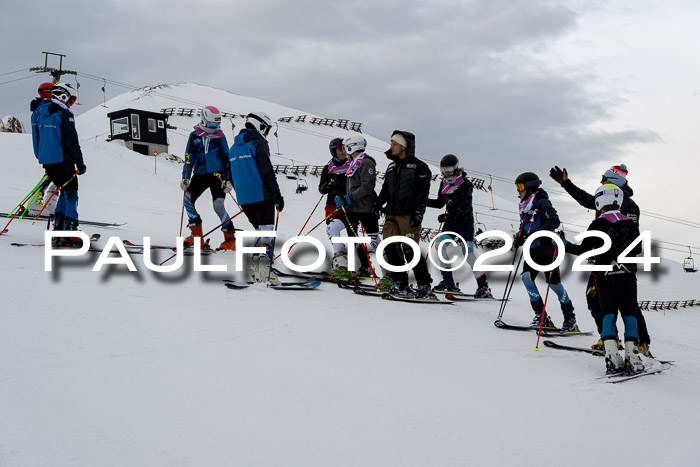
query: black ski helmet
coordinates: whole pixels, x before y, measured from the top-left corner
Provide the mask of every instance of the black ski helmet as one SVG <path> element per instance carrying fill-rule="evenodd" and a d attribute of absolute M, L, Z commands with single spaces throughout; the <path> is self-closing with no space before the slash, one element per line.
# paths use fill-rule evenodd
<path fill-rule="evenodd" d="M 454 154 L 448 154 L 441 158 L 440 165 L 441 173 L 458 171 L 459 166 L 459 159 Z"/>
<path fill-rule="evenodd" d="M 532 193 L 538 189 L 541 186 L 542 182 L 536 174 L 532 172 L 524 172 L 519 175 L 515 180 L 516 188 L 519 191 L 526 190 L 526 193 Z"/>
<path fill-rule="evenodd" d="M 343 139 L 344 138 L 334 138 L 330 141 L 329 148 L 330 152 L 332 156 L 332 157 L 336 157 L 336 149 L 342 149 Z"/>

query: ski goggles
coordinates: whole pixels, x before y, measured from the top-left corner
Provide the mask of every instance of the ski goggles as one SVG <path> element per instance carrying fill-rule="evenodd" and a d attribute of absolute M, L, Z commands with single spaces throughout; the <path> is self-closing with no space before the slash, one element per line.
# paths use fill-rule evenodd
<path fill-rule="evenodd" d="M 343 141 L 342 140 L 335 143 L 330 144 L 329 147 L 330 150 L 338 149 L 342 149 L 342 145 Z"/>
<path fill-rule="evenodd" d="M 443 175 L 447 173 L 453 173 L 457 171 L 458 170 L 458 166 L 454 165 L 456 166 L 441 166 L 440 168 L 441 172 Z"/>
<path fill-rule="evenodd" d="M 526 189 L 525 184 L 519 183 L 515 185 L 518 192 L 523 191 Z"/>

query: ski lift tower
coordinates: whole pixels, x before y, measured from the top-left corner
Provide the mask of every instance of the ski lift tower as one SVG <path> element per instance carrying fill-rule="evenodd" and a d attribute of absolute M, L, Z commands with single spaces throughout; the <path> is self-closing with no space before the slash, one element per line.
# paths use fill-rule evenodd
<path fill-rule="evenodd" d="M 63 59 L 67 55 L 55 53 L 43 51 L 42 53 L 45 55 L 45 62 L 43 67 L 33 67 L 28 70 L 39 73 L 47 73 L 51 74 L 54 83 L 60 82 L 61 76 L 66 75 L 77 75 L 76 71 L 62 69 L 62 63 Z M 48 66 L 48 61 L 49 55 L 59 57 L 59 65 L 58 69 Z"/>

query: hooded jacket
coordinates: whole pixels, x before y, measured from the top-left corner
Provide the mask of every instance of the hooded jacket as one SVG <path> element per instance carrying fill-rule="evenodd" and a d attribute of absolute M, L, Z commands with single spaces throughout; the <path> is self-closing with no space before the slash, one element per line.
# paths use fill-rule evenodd
<path fill-rule="evenodd" d="M 30 106 L 36 106 L 31 117 L 33 147 L 34 153 L 40 164 L 45 165 L 65 162 L 79 165 L 84 165 L 82 152 L 80 147 L 73 114 L 67 109 L 52 101 L 46 100 L 39 102 L 35 99 Z"/>
<path fill-rule="evenodd" d="M 582 206 L 588 209 L 595 210 L 595 215 L 597 219 L 600 215 L 600 211 L 597 210 L 595 204 L 595 197 L 575 185 L 569 178 L 568 180 L 562 182 L 561 185 L 567 192 L 573 198 Z M 622 188 L 624 197 L 620 212 L 638 225 L 639 223 L 640 210 L 637 204 L 630 198 L 635 194 L 627 182 Z"/>
<path fill-rule="evenodd" d="M 397 130 L 392 133 L 392 137 L 397 133 L 403 136 L 407 141 L 406 156 L 403 160 L 393 156 L 390 149 L 384 153 L 391 162 L 387 169 L 381 191 L 377 199 L 377 205 L 387 214 L 397 215 L 418 213 L 423 216 L 427 205 L 432 174 L 427 164 L 417 158 L 415 154 L 415 137 L 411 132 Z"/>
<path fill-rule="evenodd" d="M 469 181 L 465 172 L 462 173 L 463 182 L 453 193 L 445 194 L 442 193 L 442 183 L 440 184 L 437 199 L 428 199 L 427 204 L 428 207 L 442 209 L 446 204 L 447 222 L 454 224 L 469 223 L 474 223 L 472 199 L 474 185 Z"/>
<path fill-rule="evenodd" d="M 234 144 L 229 150 L 232 181 L 240 204 L 248 204 L 274 198 L 280 191 L 270 158 L 269 145 L 267 141 L 257 130 L 245 128 L 234 138 Z"/>

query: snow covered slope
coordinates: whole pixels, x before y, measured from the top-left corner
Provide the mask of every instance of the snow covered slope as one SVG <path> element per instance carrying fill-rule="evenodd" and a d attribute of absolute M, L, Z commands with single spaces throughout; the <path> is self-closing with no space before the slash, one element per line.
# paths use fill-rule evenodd
<path fill-rule="evenodd" d="M 697 466 L 700 411 L 694 397 L 700 378 L 699 350 L 700 307 L 646 313 L 656 355 L 677 362 L 669 371 L 614 386 L 597 379 L 605 370 L 602 358 L 542 348 L 535 353 L 536 334 L 499 330 L 492 325 L 500 307 L 495 301 L 437 306 L 393 303 L 353 294 L 326 283 L 314 292 L 295 293 L 255 287 L 237 292 L 225 289 L 220 279 L 244 276 L 233 271 L 235 254 L 215 254 L 203 262 L 228 266 L 228 272 L 195 273 L 190 260 L 177 272 L 159 275 L 146 269 L 140 256 L 132 255 L 138 273 L 117 265 L 92 273 L 96 257 L 55 260 L 53 273 L 44 272 L 44 248 L 12 247 L 9 242 L 42 242 L 44 225 L 15 220 L 0 241 L 1 324 L 0 343 L 0 465 L 207 466 L 254 465 L 394 465 L 398 466 L 501 465 L 589 466 L 593 464 Z M 80 215 L 87 220 L 128 222 L 117 229 L 84 227 L 85 231 L 137 241 L 149 234 L 155 243 L 172 243 L 179 232 L 182 194 L 178 186 L 181 165 L 158 158 L 157 176 L 153 172 L 153 159 L 129 151 L 119 142 L 104 142 L 108 129 L 106 112 L 129 106 L 147 110 L 208 104 L 242 114 L 259 107 L 276 118 L 305 112 L 200 86 L 183 83 L 152 93 L 127 93 L 78 117 L 78 129 L 89 172 L 80 178 Z M 32 154 L 30 134 L 0 134 L 0 152 L 4 157 L 0 212 L 10 211 L 42 174 Z M 328 158 L 327 141 L 345 130 L 301 124 L 279 128 L 280 153 L 275 163 L 323 164 Z M 640 274 L 640 299 L 665 300 L 700 298 L 695 275 L 684 274 L 678 264 L 664 260 L 655 274 Z M 279 176 L 287 204 L 279 223 L 281 238 L 296 235 L 319 198 L 316 177 L 307 176 L 309 191 L 295 195 L 296 181 Z M 491 194 L 477 191 L 475 201 L 489 228 L 510 231 L 514 213 L 490 211 Z M 581 328 L 595 329 L 586 309 L 581 278 L 569 272 L 563 280 L 572 296 Z M 518 280 L 503 318 L 511 323 L 529 322 L 532 312 Z M 181 155 L 195 117 L 174 117 L 170 153 Z M 205 194 L 197 204 L 207 230 L 219 223 Z M 368 137 L 381 171 L 386 167 L 385 142 Z M 501 295 L 507 274 L 489 274 L 494 294 Z M 557 339 L 568 344 L 589 346 L 596 338 L 581 336 Z M 467 291 L 475 287 L 468 269 L 458 273 Z M 513 211 L 516 202 L 495 197 L 496 207 Z M 562 317 L 550 296 L 550 312 L 558 325 Z M 240 215 L 235 226 L 250 229 Z M 438 227 L 433 209 L 428 226 Z M 309 226 L 323 219 L 317 210 Z M 226 206 L 232 214 L 236 209 L 229 198 Z M 313 233 L 325 241 L 321 227 Z M 222 241 L 217 230 L 211 242 Z"/>

